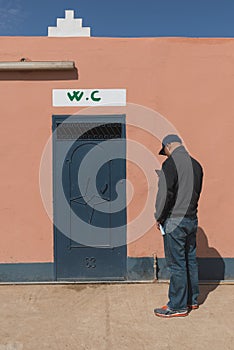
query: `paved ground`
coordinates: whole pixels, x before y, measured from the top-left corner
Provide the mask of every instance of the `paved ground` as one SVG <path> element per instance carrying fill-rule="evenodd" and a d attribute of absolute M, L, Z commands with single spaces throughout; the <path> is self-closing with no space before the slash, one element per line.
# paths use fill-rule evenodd
<path fill-rule="evenodd" d="M 168 284 L 155 284 L 73 285 L 30 285 L 0 286 L 1 313 L 0 324 L 0 350 L 39 350 L 50 349 L 63 350 L 70 349 L 105 350 L 109 349 L 118 350 L 132 349 L 137 350 L 176 350 L 191 349 L 234 350 L 234 285 L 200 286 L 200 300 L 202 304 L 199 310 L 192 311 L 187 318 L 163 319 L 154 316 L 153 309 L 164 304 L 167 300 Z"/>

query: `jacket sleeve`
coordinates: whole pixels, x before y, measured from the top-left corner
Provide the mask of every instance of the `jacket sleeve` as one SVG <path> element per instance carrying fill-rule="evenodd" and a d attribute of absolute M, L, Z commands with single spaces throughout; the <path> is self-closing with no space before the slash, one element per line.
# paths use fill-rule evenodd
<path fill-rule="evenodd" d="M 176 189 L 177 178 L 177 174 L 175 166 L 173 162 L 174 161 L 168 159 L 168 160 L 164 162 L 162 166 L 162 170 L 160 173 L 158 184 L 158 191 L 156 199 L 155 210 L 156 208 L 155 218 L 157 221 L 163 223 L 166 219 L 171 209 L 174 204 L 175 193 Z"/>

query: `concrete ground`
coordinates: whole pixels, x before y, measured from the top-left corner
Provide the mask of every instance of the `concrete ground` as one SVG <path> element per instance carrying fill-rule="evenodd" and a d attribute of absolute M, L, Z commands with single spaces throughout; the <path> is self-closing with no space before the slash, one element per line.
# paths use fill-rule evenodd
<path fill-rule="evenodd" d="M 61 350 L 70 349 L 105 350 L 109 349 L 118 350 L 132 349 L 137 350 L 170 350 L 196 349 L 229 350 L 234 350 L 234 285 L 200 286 L 200 308 L 191 312 L 188 317 L 169 319 L 164 319 L 154 316 L 153 308 L 162 306 L 167 300 L 168 284 L 158 283 L 154 284 L 111 284 L 35 285 L 0 285 L 1 310 L 0 325 L 0 350 L 37 350 L 52 349 Z"/>

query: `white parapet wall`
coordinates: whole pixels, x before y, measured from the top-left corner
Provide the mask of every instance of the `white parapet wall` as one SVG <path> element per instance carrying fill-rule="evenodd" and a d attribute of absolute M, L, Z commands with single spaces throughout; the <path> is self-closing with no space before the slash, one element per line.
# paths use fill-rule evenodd
<path fill-rule="evenodd" d="M 65 13 L 65 18 L 58 18 L 57 21 L 57 26 L 55 27 L 48 27 L 48 37 L 90 37 L 91 35 L 91 31 L 90 27 L 82 27 L 82 19 L 80 18 L 74 18 L 74 11 L 72 10 L 66 10 Z"/>

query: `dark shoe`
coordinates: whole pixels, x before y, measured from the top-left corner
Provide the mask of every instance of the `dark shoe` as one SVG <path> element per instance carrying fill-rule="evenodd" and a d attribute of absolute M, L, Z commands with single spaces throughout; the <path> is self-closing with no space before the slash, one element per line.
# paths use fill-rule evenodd
<path fill-rule="evenodd" d="M 184 317 L 188 315 L 188 311 L 186 310 L 182 311 L 178 311 L 172 310 L 167 306 L 162 306 L 164 307 L 154 309 L 154 314 L 159 317 L 169 318 L 176 317 Z"/>
<path fill-rule="evenodd" d="M 199 305 L 198 304 L 194 304 L 192 305 L 188 305 L 188 308 L 191 310 L 195 310 L 199 308 Z"/>

